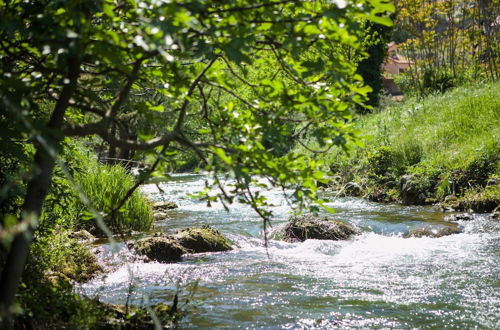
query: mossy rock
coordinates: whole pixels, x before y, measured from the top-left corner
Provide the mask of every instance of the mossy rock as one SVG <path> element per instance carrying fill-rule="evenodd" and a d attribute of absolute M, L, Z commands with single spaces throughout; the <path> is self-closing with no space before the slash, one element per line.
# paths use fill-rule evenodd
<path fill-rule="evenodd" d="M 178 206 L 175 202 L 171 201 L 163 201 L 161 202 L 157 202 L 152 205 L 154 211 L 158 211 L 175 209 L 179 207 Z"/>
<path fill-rule="evenodd" d="M 80 231 L 76 231 L 70 234 L 69 235 L 70 238 L 73 238 L 79 241 L 80 242 L 88 242 L 93 241 L 97 239 L 96 237 L 86 230 L 78 230 Z"/>
<path fill-rule="evenodd" d="M 133 244 L 135 249 L 138 254 L 147 256 L 151 260 L 165 263 L 181 261 L 182 260 L 182 256 L 186 251 L 179 243 L 178 239 L 171 236 L 166 236 L 160 235 L 158 236 L 150 237 L 139 240 Z"/>
<path fill-rule="evenodd" d="M 414 237 L 418 238 L 425 237 L 437 238 L 454 234 L 457 234 L 461 232 L 460 228 L 457 226 L 447 226 L 440 228 L 433 227 L 429 226 L 430 227 L 418 228 L 410 231 L 406 236 L 407 238 Z"/>
<path fill-rule="evenodd" d="M 73 243 L 71 248 L 72 252 L 68 259 L 59 264 L 58 268 L 55 271 L 76 282 L 83 283 L 92 279 L 104 271 L 97 258 L 93 252 L 89 250 L 86 246 L 80 243 Z"/>
<path fill-rule="evenodd" d="M 446 209 L 450 209 L 458 211 L 470 211 L 478 213 L 487 213 L 492 212 L 499 207 L 500 203 L 500 184 L 495 186 L 489 186 L 483 189 L 478 191 L 470 190 L 462 197 L 445 200 L 442 205 Z"/>
<path fill-rule="evenodd" d="M 302 242 L 308 239 L 331 240 L 346 240 L 360 233 L 355 228 L 341 221 L 332 219 L 326 217 L 318 218 L 308 215 L 296 217 L 291 219 L 284 229 L 284 239 L 289 242 Z"/>
<path fill-rule="evenodd" d="M 156 212 L 158 213 L 154 213 L 153 217 L 154 221 L 159 221 L 164 220 L 168 218 L 168 214 L 164 212 Z"/>
<path fill-rule="evenodd" d="M 174 235 L 178 240 L 179 244 L 183 246 L 187 250 L 192 253 L 214 252 L 227 251 L 232 249 L 226 238 L 215 229 L 208 226 L 201 227 L 193 227 L 184 229 L 179 231 Z"/>
<path fill-rule="evenodd" d="M 362 196 L 363 192 L 363 190 L 360 184 L 353 182 L 347 182 L 337 194 L 338 197 L 344 197 L 353 196 L 358 197 Z"/>

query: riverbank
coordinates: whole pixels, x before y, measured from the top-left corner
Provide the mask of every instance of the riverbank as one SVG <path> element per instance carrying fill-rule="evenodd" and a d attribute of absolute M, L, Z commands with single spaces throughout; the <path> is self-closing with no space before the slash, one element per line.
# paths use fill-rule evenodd
<path fill-rule="evenodd" d="M 409 205 L 440 204 L 447 210 L 482 212 L 492 212 L 500 202 L 500 98 L 498 94 L 500 82 L 462 87 L 441 95 L 434 95 L 422 100 L 410 99 L 401 104 L 397 104 L 361 117 L 355 123 L 356 128 L 365 133 L 363 146 L 351 145 L 349 155 L 338 149 L 326 155 L 324 161 L 328 164 L 335 179 L 331 183 L 330 187 L 342 195 L 362 196 L 372 201 L 385 202 L 397 202 Z"/>

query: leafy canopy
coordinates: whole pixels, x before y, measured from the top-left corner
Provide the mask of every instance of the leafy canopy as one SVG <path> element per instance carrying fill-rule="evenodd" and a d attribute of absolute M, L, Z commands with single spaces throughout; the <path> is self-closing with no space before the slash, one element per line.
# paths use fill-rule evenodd
<path fill-rule="evenodd" d="M 293 204 L 302 207 L 317 199 L 315 181 L 324 179 L 321 161 L 289 151 L 289 146 L 306 138 L 315 138 L 323 153 L 335 145 L 343 145 L 355 136 L 347 122 L 354 104 L 362 104 L 370 88 L 363 85 L 354 65 L 343 57 L 336 47 L 358 48 L 362 21 L 390 25 L 388 14 L 394 10 L 392 3 L 383 0 L 333 1 L 266 0 L 257 2 L 248 0 L 217 1 L 203 0 L 176 1 L 42 0 L 38 1 L 0 1 L 0 108 L 8 134 L 1 135 L 4 142 L 20 135 L 54 155 L 59 154 L 63 137 L 98 136 L 101 141 L 123 148 L 135 150 L 154 163 L 154 169 L 160 170 L 176 152 L 190 150 L 204 161 L 204 169 L 216 174 L 210 186 L 219 184 L 222 192 L 205 198 L 231 203 L 236 197 L 250 203 L 262 216 L 267 217 L 265 197 L 248 189 L 257 176 L 268 177 L 272 184 L 292 190 Z M 222 188 L 221 179 L 230 177 L 236 182 L 231 188 Z"/>

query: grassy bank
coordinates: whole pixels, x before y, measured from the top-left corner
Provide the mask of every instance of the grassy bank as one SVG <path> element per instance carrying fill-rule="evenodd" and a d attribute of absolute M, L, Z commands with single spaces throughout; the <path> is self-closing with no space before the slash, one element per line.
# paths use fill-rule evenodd
<path fill-rule="evenodd" d="M 477 211 L 488 211 L 499 199 L 500 167 L 499 163 L 500 147 L 500 82 L 458 88 L 443 95 L 433 95 L 423 100 L 409 99 L 403 103 L 391 106 L 359 118 L 356 126 L 364 135 L 365 146 L 361 147 L 351 146 L 351 152 L 347 155 L 339 150 L 335 150 L 327 155 L 325 160 L 334 174 L 340 176 L 343 182 L 356 182 L 361 189 L 356 190 L 359 194 L 377 201 L 399 201 L 409 204 L 420 204 L 446 200 L 458 209 L 474 208 L 473 201 L 475 195 L 490 206 L 478 207 Z"/>

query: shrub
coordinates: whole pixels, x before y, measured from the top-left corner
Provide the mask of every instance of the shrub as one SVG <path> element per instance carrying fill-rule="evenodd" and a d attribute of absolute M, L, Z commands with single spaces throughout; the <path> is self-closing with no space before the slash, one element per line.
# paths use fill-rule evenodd
<path fill-rule="evenodd" d="M 391 147 L 387 146 L 380 146 L 369 152 L 367 157 L 368 163 L 368 170 L 369 176 L 374 178 L 378 178 L 386 176 L 392 171 L 392 167 L 394 163 L 393 151 Z"/>

